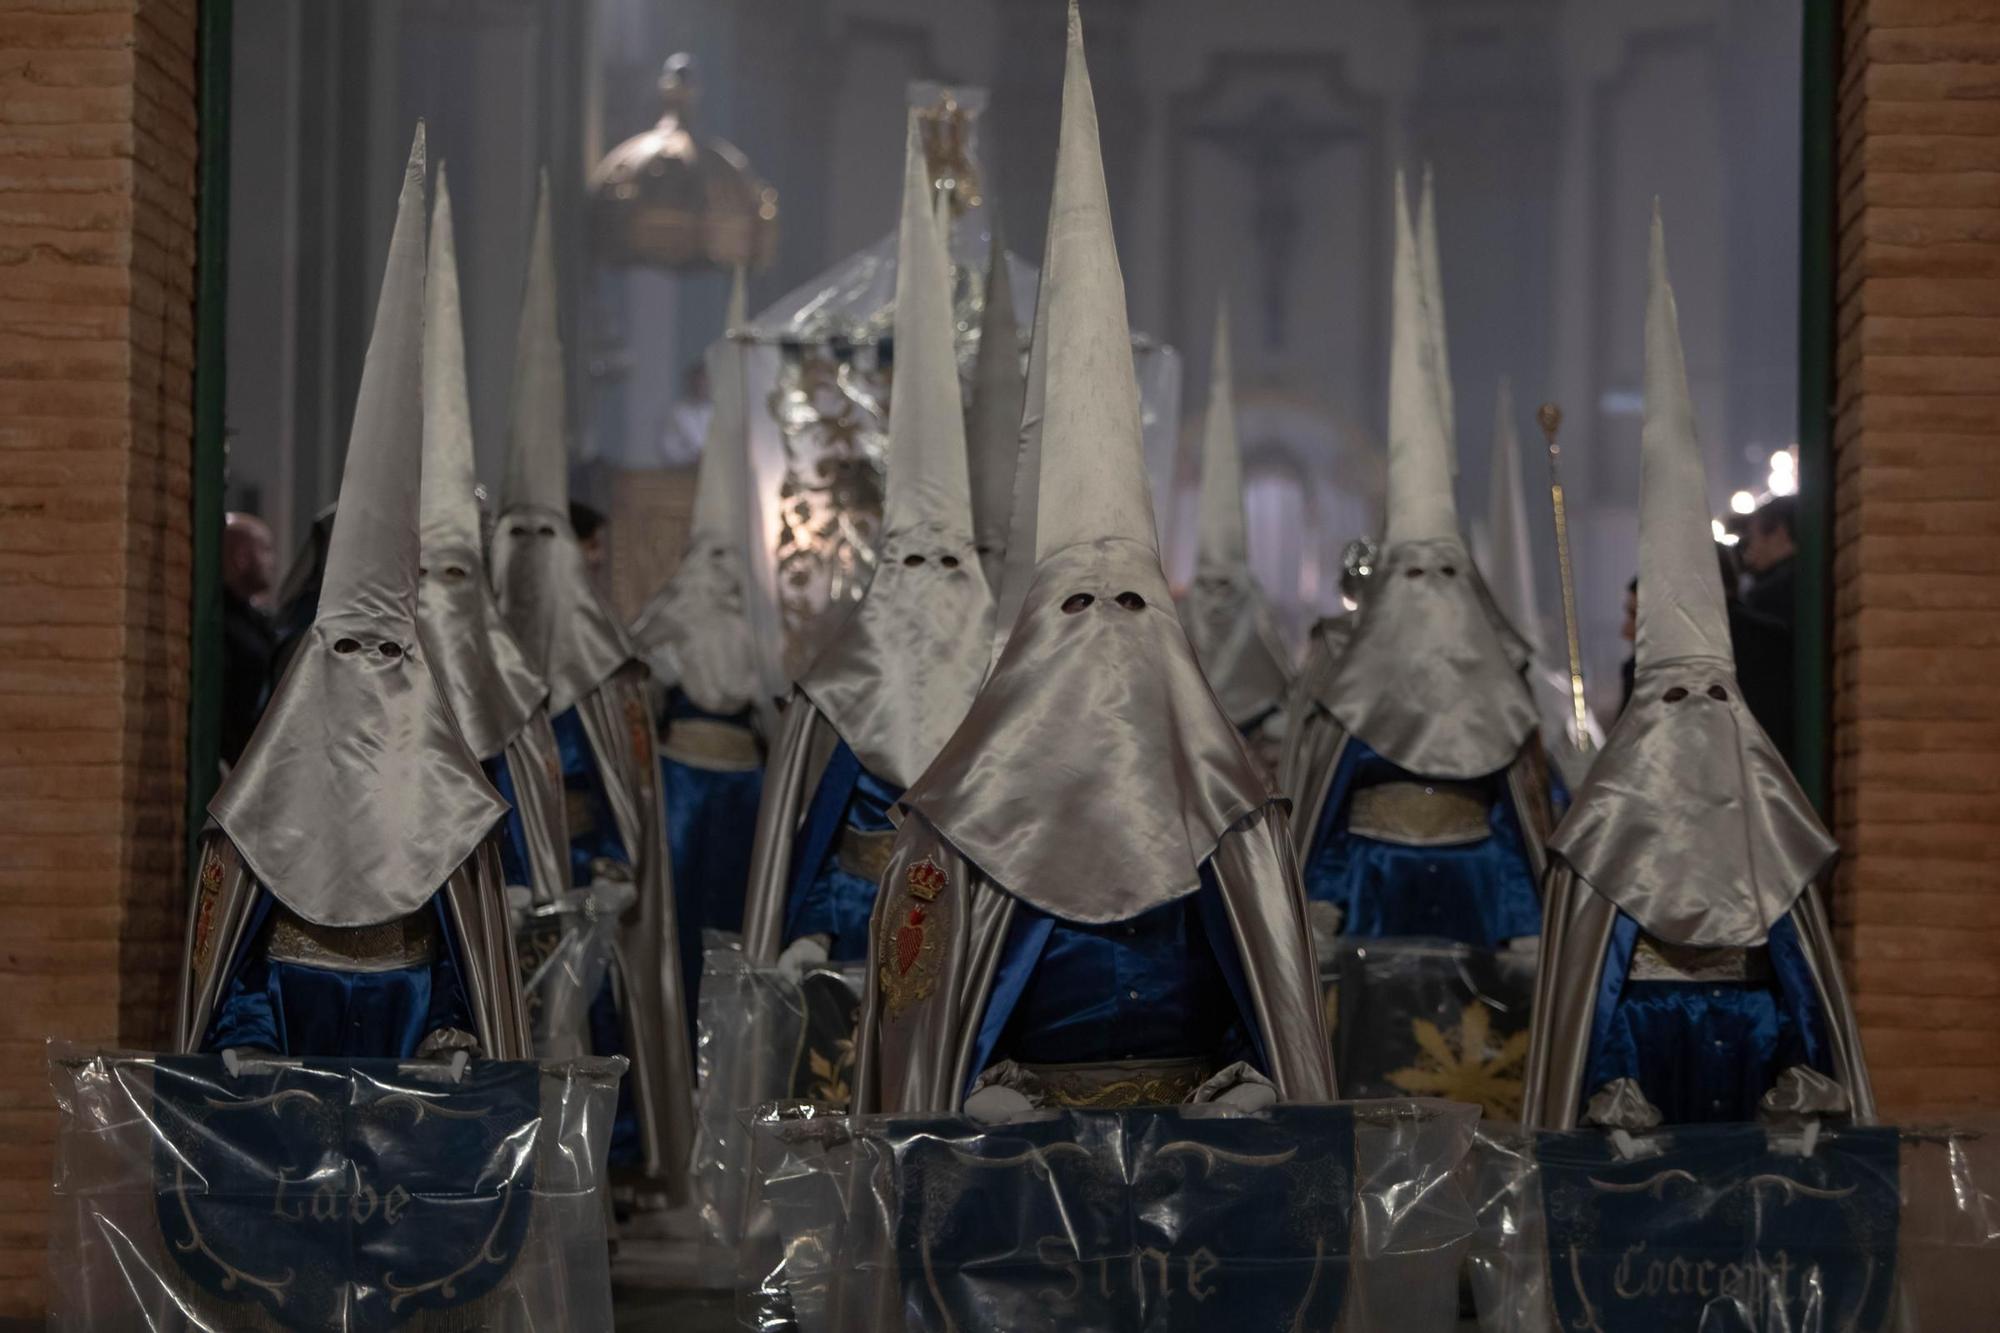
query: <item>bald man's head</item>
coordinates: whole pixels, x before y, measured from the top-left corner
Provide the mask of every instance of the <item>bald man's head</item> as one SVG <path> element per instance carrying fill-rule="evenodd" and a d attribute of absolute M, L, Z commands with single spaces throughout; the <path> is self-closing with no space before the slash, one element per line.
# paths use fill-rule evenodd
<path fill-rule="evenodd" d="M 274 586 L 276 578 L 274 540 L 270 529 L 260 518 L 250 513 L 233 512 L 226 514 L 222 548 L 222 580 L 225 588 L 244 601 L 260 604 Z"/>

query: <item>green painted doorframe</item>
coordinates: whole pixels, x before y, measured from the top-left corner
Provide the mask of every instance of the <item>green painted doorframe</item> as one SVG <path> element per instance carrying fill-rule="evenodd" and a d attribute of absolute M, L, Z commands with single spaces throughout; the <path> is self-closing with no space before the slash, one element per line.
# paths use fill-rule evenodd
<path fill-rule="evenodd" d="M 221 549 L 224 511 L 226 370 L 225 355 L 227 238 L 228 231 L 232 0 L 201 0 L 199 23 L 197 267 L 192 504 L 191 624 L 186 831 L 191 856 L 219 777 L 219 727 L 222 696 L 222 614 Z"/>
<path fill-rule="evenodd" d="M 1794 655 L 1795 718 L 1792 768 L 1823 817 L 1829 814 L 1831 750 L 1833 443 L 1836 271 L 1836 113 L 1839 66 L 1839 7 L 1835 0 L 1803 0 L 1797 439 L 1799 451 L 1798 542 Z"/>

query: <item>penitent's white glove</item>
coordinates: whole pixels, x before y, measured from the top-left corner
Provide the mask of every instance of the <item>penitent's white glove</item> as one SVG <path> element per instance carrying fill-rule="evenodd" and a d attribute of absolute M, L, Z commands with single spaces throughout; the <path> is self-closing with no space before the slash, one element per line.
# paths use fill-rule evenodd
<path fill-rule="evenodd" d="M 786 976 L 795 981 L 803 977 L 804 973 L 828 962 L 829 937 L 818 934 L 801 936 L 783 949 L 776 961 L 776 965 Z"/>
<path fill-rule="evenodd" d="M 1026 1116 L 1035 1109 L 1033 1103 L 1023 1094 L 1015 1089 L 996 1084 L 989 1084 L 973 1090 L 964 1103 L 964 1113 L 967 1117 L 987 1125 L 999 1124 Z"/>
<path fill-rule="evenodd" d="M 1260 1111 L 1274 1105 L 1277 1099 L 1276 1089 L 1268 1083 L 1259 1081 L 1245 1081 L 1232 1087 L 1215 1098 L 1212 1104 L 1238 1111 L 1249 1112 Z"/>

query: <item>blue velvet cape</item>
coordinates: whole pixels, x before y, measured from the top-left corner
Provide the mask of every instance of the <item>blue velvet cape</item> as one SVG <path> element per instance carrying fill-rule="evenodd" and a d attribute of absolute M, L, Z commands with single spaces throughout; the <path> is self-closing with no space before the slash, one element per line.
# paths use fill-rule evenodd
<path fill-rule="evenodd" d="M 1011 1059 L 1035 1065 L 1210 1057 L 1216 1070 L 1242 1059 L 1267 1072 L 1264 1046 L 1223 899 L 1210 868 L 1204 865 L 1200 891 L 1121 922 L 1087 925 L 1063 920 L 1023 902 L 1016 903 L 970 1064 L 973 1079 L 998 1060 Z"/>
<path fill-rule="evenodd" d="M 1520 816 L 1509 793 L 1504 770 L 1479 780 L 1488 791 L 1490 836 L 1472 843 L 1426 847 L 1392 844 L 1348 832 L 1349 801 L 1356 789 L 1389 781 L 1424 781 L 1380 756 L 1358 738 L 1348 736 L 1330 785 L 1303 874 L 1309 898 L 1335 903 L 1344 910 L 1343 934 L 1366 937 L 1436 937 L 1491 949 L 1514 937 L 1539 935 L 1541 910 Z"/>
<path fill-rule="evenodd" d="M 634 862 L 620 837 L 599 764 L 577 709 L 573 706 L 550 720 L 558 743 L 570 828 L 570 859 L 573 887 L 586 887 L 592 882 L 591 861 L 601 858 L 629 866 Z M 588 1018 L 593 1053 L 600 1056 L 628 1055 L 611 976 L 591 1004 Z M 614 1119 L 609 1161 L 622 1166 L 638 1163 L 644 1158 L 630 1080 L 621 1082 L 617 1113 Z"/>
<path fill-rule="evenodd" d="M 475 1029 L 460 977 L 459 937 L 443 897 L 434 897 L 426 910 L 436 913 L 440 948 L 432 964 L 369 972 L 352 972 L 271 959 L 264 948 L 275 900 L 261 887 L 245 924 L 243 939 L 201 1049 L 211 1053 L 230 1048 L 254 1048 L 288 1056 L 342 1059 L 412 1058 L 429 1032 L 450 1028 L 473 1034 Z"/>
<path fill-rule="evenodd" d="M 1760 1099 L 1786 1068 L 1802 1064 L 1830 1077 L 1834 1075 L 1826 1018 L 1811 970 L 1789 917 L 1773 924 L 1768 936 L 1769 982 L 1630 981 L 1629 970 L 1640 932 L 1637 921 L 1620 911 L 1609 942 L 1599 980 L 1583 1099 L 1617 1078 L 1634 1078 L 1668 1125 L 1756 1120 Z"/>
<path fill-rule="evenodd" d="M 842 828 L 879 833 L 894 828 L 887 813 L 903 792 L 868 771 L 843 739 L 830 758 L 807 811 L 794 848 L 783 936 L 786 944 L 809 934 L 829 935 L 828 957 L 835 962 L 859 961 L 868 955 L 870 919 L 878 884 L 841 868 L 835 855 Z"/>
<path fill-rule="evenodd" d="M 691 1042 L 697 1018 L 704 930 L 741 932 L 763 775 L 763 766 L 735 771 L 703 768 L 671 758 L 662 750 L 660 761 L 674 893 L 681 972 L 687 992 L 686 1012 Z M 677 689 L 670 692 L 667 707 L 668 720 L 693 718 L 750 728 L 751 710 L 727 717 L 703 711 Z"/>

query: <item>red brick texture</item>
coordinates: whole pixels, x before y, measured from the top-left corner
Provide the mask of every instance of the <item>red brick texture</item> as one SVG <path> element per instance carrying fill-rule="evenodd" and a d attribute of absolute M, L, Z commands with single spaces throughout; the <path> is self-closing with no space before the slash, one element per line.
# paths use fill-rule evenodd
<path fill-rule="evenodd" d="M 182 863 L 189 649 L 191 415 L 194 321 L 197 0 L 0 0 L 0 811 L 0 1259 L 0 1317 L 35 1315 L 43 1305 L 53 1112 L 42 1064 L 48 1036 L 147 1046 L 163 1038 L 170 1013 L 184 893 Z"/>
<path fill-rule="evenodd" d="M 2000 487 L 2000 7 L 1987 0 L 1845 0 L 1838 119 L 1838 339 L 1835 424 L 1834 797 L 1837 832 L 1846 854 L 1836 891 L 1850 973 L 1878 1095 L 1892 1114 L 2000 1104 Z"/>

